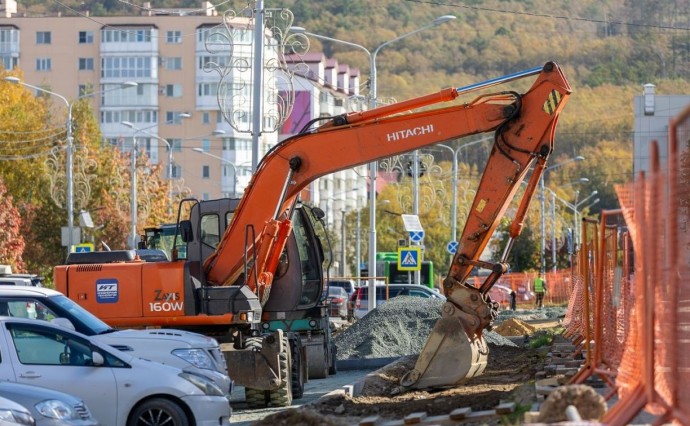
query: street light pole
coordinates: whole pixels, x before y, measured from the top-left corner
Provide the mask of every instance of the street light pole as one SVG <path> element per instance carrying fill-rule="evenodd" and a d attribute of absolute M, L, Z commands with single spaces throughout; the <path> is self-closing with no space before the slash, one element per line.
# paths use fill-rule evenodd
<path fill-rule="evenodd" d="M 457 242 L 457 198 L 458 176 L 458 163 L 460 151 L 471 146 L 488 141 L 493 140 L 493 136 L 466 143 L 454 149 L 444 144 L 435 145 L 447 149 L 453 154 L 452 175 L 453 175 L 452 182 L 452 188 L 453 192 L 451 216 L 451 242 Z M 454 254 L 450 255 L 452 261 Z"/>
<path fill-rule="evenodd" d="M 584 156 L 577 156 L 557 164 L 545 167 L 539 181 L 540 191 L 539 197 L 540 205 L 540 217 L 541 239 L 540 268 L 540 270 L 543 274 L 546 270 L 546 253 L 545 218 L 545 186 L 544 181 L 546 173 L 554 169 L 558 168 L 575 161 L 584 161 Z"/>
<path fill-rule="evenodd" d="M 444 15 L 433 20 L 432 23 L 410 32 L 404 34 L 381 44 L 372 51 L 363 46 L 355 43 L 307 32 L 303 27 L 292 27 L 291 29 L 296 33 L 302 33 L 316 38 L 346 45 L 362 50 L 369 56 L 370 62 L 370 91 L 369 108 L 374 109 L 377 105 L 377 81 L 376 58 L 380 50 L 384 47 L 390 44 L 425 30 L 457 18 L 452 15 Z M 370 203 L 369 210 L 370 219 L 368 268 L 370 277 L 368 285 L 370 294 L 375 294 L 376 258 L 376 194 L 377 162 L 375 161 L 369 164 L 369 182 L 370 186 L 369 199 Z M 376 297 L 368 297 L 368 312 L 376 308 Z"/>
<path fill-rule="evenodd" d="M 137 132 L 146 134 L 147 135 L 165 143 L 168 149 L 168 183 L 169 189 L 168 193 L 169 201 L 169 214 L 172 214 L 173 210 L 173 201 L 172 178 L 172 166 L 173 162 L 172 151 L 172 145 L 165 139 L 146 130 L 158 126 L 158 124 L 143 128 L 136 127 L 132 122 L 127 121 L 123 121 L 120 123 L 134 130 L 136 135 Z M 182 113 L 177 116 L 183 119 L 192 117 L 190 113 Z M 171 120 L 163 124 L 170 124 L 175 120 Z M 133 145 L 133 149 L 137 148 Z M 134 196 L 136 196 L 136 192 L 134 192 Z"/>
<path fill-rule="evenodd" d="M 130 87 L 135 87 L 139 84 L 135 82 L 124 82 L 119 86 L 107 90 L 85 94 L 79 96 L 71 102 L 64 96 L 41 87 L 29 84 L 14 76 L 8 76 L 3 79 L 11 83 L 18 84 L 54 96 L 62 100 L 65 104 L 67 108 L 66 129 L 66 171 L 65 175 L 66 183 L 66 207 L 68 219 L 67 231 L 67 254 L 69 254 L 74 243 L 73 233 L 74 223 L 74 201 L 73 154 L 72 113 L 74 104 L 81 99 L 87 98 L 106 93 L 110 91 Z"/>
<path fill-rule="evenodd" d="M 573 242 L 574 246 L 577 246 L 579 244 L 577 231 L 578 225 L 578 219 L 580 210 L 580 206 L 599 193 L 595 190 L 589 195 L 584 199 L 576 203 L 571 203 L 556 195 L 554 191 L 549 188 L 545 188 L 551 192 L 553 198 L 557 199 L 563 203 L 567 207 L 573 211 L 574 217 Z M 599 202 L 601 200 L 598 198 L 586 206 L 582 208 L 582 210 L 586 209 Z"/>

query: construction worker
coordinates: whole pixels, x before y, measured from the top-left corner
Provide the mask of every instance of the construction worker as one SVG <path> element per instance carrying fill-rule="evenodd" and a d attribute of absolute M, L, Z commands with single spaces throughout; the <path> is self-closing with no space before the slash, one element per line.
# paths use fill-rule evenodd
<path fill-rule="evenodd" d="M 546 291 L 546 281 L 543 276 L 543 272 L 540 272 L 534 282 L 534 289 L 536 296 L 536 307 L 540 310 L 543 306 L 543 298 Z"/>

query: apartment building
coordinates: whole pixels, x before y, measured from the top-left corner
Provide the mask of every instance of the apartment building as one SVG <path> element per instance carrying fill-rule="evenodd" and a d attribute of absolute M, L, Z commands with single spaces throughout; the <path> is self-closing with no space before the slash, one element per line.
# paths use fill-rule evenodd
<path fill-rule="evenodd" d="M 252 109 L 249 102 L 238 101 L 251 99 L 252 70 L 238 67 L 223 68 L 233 61 L 246 61 L 251 64 L 254 29 L 247 18 L 234 18 L 227 27 L 210 3 L 204 2 L 195 10 L 143 11 L 141 15 L 100 17 L 74 16 L 20 16 L 16 14 L 16 3 L 9 1 L 0 19 L 0 59 L 6 70 L 21 69 L 23 82 L 55 92 L 72 103 L 81 96 L 90 99 L 99 120 L 104 141 L 130 152 L 135 144 L 140 151 L 145 151 L 153 164 L 163 163 L 164 178 L 173 178 L 175 192 L 189 187 L 194 197 L 202 199 L 241 195 L 251 176 L 253 142 L 249 126 L 252 121 Z M 282 138 L 273 119 L 265 118 L 259 142 L 259 159 Z M 264 59 L 268 61 L 278 56 L 268 32 Z M 263 81 L 264 97 L 277 96 L 267 88 L 275 82 Z M 136 87 L 121 88 L 127 82 L 137 82 Z M 169 149 L 172 149 L 172 165 L 168 165 Z M 338 91 L 334 82 L 328 96 Z M 271 79 L 273 74 L 264 73 L 264 78 Z M 223 108 L 219 106 L 219 87 Z"/>

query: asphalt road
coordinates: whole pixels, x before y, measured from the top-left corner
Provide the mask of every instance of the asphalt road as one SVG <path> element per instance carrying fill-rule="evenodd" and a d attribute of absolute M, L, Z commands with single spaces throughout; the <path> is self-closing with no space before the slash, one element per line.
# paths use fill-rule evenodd
<path fill-rule="evenodd" d="M 305 389 L 303 398 L 293 401 L 292 407 L 297 407 L 308 404 L 316 400 L 330 392 L 342 388 L 347 385 L 352 384 L 373 370 L 373 368 L 368 370 L 361 370 L 339 371 L 337 374 L 324 379 L 315 379 L 308 381 L 305 385 Z M 271 414 L 284 410 L 284 408 L 247 409 L 244 399 L 244 387 L 236 387 L 233 391 L 231 401 L 233 412 L 231 419 L 231 424 L 246 426 L 251 425 L 253 421 L 258 421 Z"/>

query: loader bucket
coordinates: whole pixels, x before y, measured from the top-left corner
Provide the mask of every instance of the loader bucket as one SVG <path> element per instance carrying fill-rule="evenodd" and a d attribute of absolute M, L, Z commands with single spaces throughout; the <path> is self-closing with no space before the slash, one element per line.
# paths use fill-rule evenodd
<path fill-rule="evenodd" d="M 435 325 L 424 347 L 417 360 L 414 369 L 406 373 L 401 380 L 401 386 L 406 389 L 421 389 L 454 386 L 483 373 L 486 367 L 488 355 L 488 347 L 483 337 L 469 338 L 462 321 L 468 316 L 450 302 L 445 303 L 442 316 Z"/>

